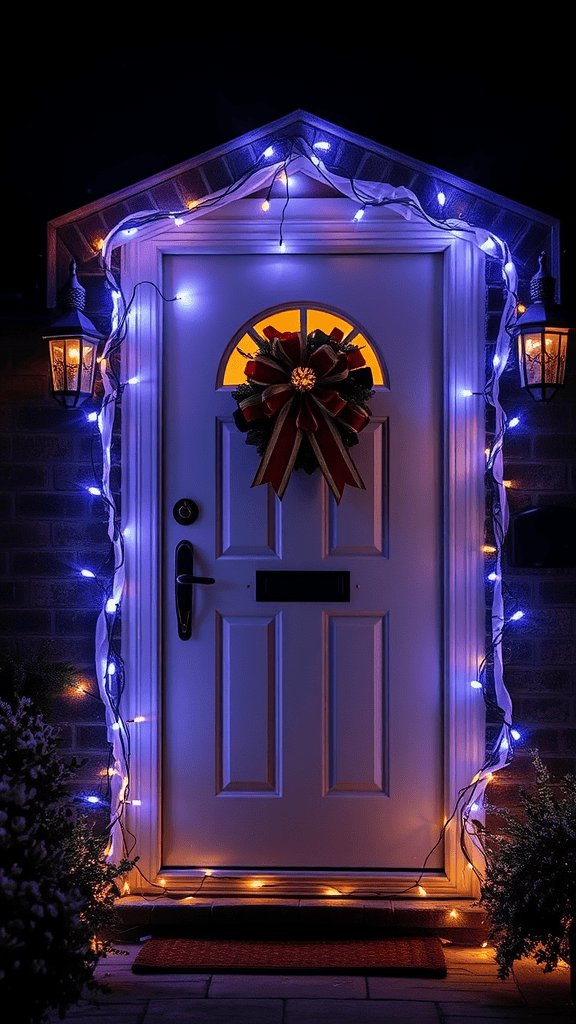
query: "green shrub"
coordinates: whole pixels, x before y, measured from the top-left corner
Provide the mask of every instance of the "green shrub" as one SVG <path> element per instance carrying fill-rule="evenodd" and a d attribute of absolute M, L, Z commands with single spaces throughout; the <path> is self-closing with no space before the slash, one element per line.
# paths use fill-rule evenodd
<path fill-rule="evenodd" d="M 499 977 L 507 978 L 515 960 L 533 955 L 545 972 L 554 970 L 560 958 L 570 961 L 569 937 L 576 913 L 576 779 L 569 775 L 561 782 L 557 796 L 547 769 L 536 753 L 533 758 L 535 782 L 531 790 L 521 789 L 522 815 L 515 815 L 506 809 L 492 808 L 505 822 L 500 834 L 486 833 L 487 868 L 481 890 L 481 901 L 487 910 L 492 926 L 491 939 L 495 942 Z M 576 963 L 576 947 L 571 954 Z"/>
<path fill-rule="evenodd" d="M 108 837 L 96 834 L 89 818 L 79 815 L 66 787 L 76 770 L 76 762 L 66 766 L 58 756 L 58 732 L 44 721 L 27 698 L 18 698 L 12 703 L 0 703 L 0 989 L 3 1004 L 18 1007 L 18 1024 L 34 1024 L 45 1019 L 48 1008 L 56 1008 L 61 1015 L 85 993 L 103 988 L 93 977 L 97 961 L 114 948 L 105 931 L 112 924 L 114 899 L 119 893 L 116 879 L 133 865 L 125 861 L 117 866 L 109 864 L 103 856 Z"/>

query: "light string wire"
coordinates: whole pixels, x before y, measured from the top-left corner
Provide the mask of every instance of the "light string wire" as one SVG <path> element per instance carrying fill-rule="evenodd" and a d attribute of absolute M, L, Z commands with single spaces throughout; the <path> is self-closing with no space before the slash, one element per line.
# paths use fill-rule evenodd
<path fill-rule="evenodd" d="M 302 170 L 356 202 L 363 213 L 369 207 L 391 206 L 408 220 L 414 215 L 426 220 L 431 225 L 476 242 L 485 255 L 501 263 L 506 298 L 493 360 L 493 369 L 481 394 L 494 411 L 495 422 L 494 437 L 486 466 L 494 496 L 490 518 L 494 542 L 494 584 L 491 607 L 491 639 L 478 671 L 486 707 L 502 723 L 496 740 L 474 778 L 459 791 L 452 811 L 423 864 L 417 881 L 392 895 L 400 895 L 419 887 L 429 860 L 455 819 L 459 821 L 460 847 L 475 875 L 482 877 L 474 861 L 474 850 L 484 856 L 481 822 L 470 816 L 482 804 L 487 781 L 513 757 L 512 701 L 504 683 L 502 644 L 506 624 L 504 616 L 504 586 L 501 576 L 501 554 L 509 518 L 506 491 L 503 480 L 503 442 L 508 421 L 499 399 L 499 380 L 509 358 L 511 326 L 516 320 L 517 273 L 507 244 L 490 231 L 454 218 L 439 219 L 424 211 L 416 196 L 403 186 L 395 188 L 385 183 L 359 181 L 334 174 L 315 153 L 315 145 L 299 135 L 276 140 L 262 152 L 252 168 L 226 188 L 189 204 L 188 209 L 171 212 L 157 210 L 128 215 L 113 228 L 104 241 L 100 255 L 104 274 L 113 296 L 112 329 L 104 345 L 100 364 L 104 393 L 97 419 L 102 451 L 101 495 L 108 511 L 108 534 L 112 547 L 112 581 L 103 589 L 106 601 L 96 624 L 96 672 L 100 697 L 104 704 L 110 745 L 109 792 L 111 809 L 109 857 L 117 859 L 120 848 L 128 856 L 135 848 L 136 838 L 126 827 L 122 818 L 130 793 L 130 731 L 119 710 L 125 683 L 123 662 L 114 642 L 114 630 L 125 586 L 124 541 L 110 483 L 112 437 L 116 408 L 127 383 L 121 383 L 113 362 L 127 335 L 129 314 L 138 288 L 146 284 L 154 287 L 163 301 L 177 301 L 162 294 L 154 282 L 138 281 L 128 302 L 111 269 L 111 250 L 128 243 L 140 230 L 170 220 L 178 224 L 194 220 L 209 210 L 267 187 L 266 210 L 275 184 L 279 177 L 285 182 L 285 195 L 279 223 L 279 246 L 284 249 L 284 224 L 289 201 L 289 172 Z M 283 158 L 270 165 L 265 162 L 279 149 Z M 370 892 L 380 895 L 380 890 L 354 889 L 342 895 Z M 165 886 L 145 880 L 168 896 Z M 491 665 L 493 696 L 486 677 Z M 194 893 L 198 892 L 211 872 L 204 875 Z"/>

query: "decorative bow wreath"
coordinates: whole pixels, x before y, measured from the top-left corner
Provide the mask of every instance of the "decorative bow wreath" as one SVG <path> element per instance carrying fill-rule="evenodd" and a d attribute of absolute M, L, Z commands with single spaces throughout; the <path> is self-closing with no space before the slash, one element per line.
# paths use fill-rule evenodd
<path fill-rule="evenodd" d="M 309 474 L 320 468 L 336 500 L 340 502 L 345 484 L 362 489 L 366 488 L 346 448 L 358 443 L 358 434 L 369 422 L 370 411 L 366 403 L 372 393 L 372 374 L 357 346 L 342 343 L 343 333 L 335 327 L 329 336 L 317 329 L 304 340 L 298 333 L 281 332 L 269 325 L 263 332 L 265 338 L 257 341 L 259 352 L 253 357 L 241 352 L 248 360 L 245 369 L 246 381 L 232 395 L 239 405 L 233 416 L 237 427 L 247 435 L 246 443 L 256 445 L 262 461 L 251 486 L 270 482 L 281 500 L 284 495 L 292 470 L 302 468 Z"/>

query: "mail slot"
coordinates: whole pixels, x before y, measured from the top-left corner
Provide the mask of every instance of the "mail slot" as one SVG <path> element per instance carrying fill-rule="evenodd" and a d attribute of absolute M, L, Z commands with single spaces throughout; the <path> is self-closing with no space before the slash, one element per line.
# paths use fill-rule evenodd
<path fill-rule="evenodd" d="M 274 571 L 258 570 L 256 574 L 256 601 L 279 602 L 350 602 L 350 571 Z"/>

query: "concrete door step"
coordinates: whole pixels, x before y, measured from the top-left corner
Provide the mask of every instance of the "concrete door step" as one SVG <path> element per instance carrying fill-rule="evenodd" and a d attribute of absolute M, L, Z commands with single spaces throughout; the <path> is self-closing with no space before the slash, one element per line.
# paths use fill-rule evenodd
<path fill-rule="evenodd" d="M 117 941 L 137 941 L 145 936 L 165 934 L 209 935 L 218 936 L 237 935 L 272 936 L 325 935 L 393 933 L 399 934 L 432 933 L 462 944 L 480 944 L 488 938 L 489 927 L 484 910 L 471 900 L 396 900 L 209 898 L 190 897 L 175 899 L 152 896 L 127 896 L 117 900 L 118 927 L 114 935 Z"/>

